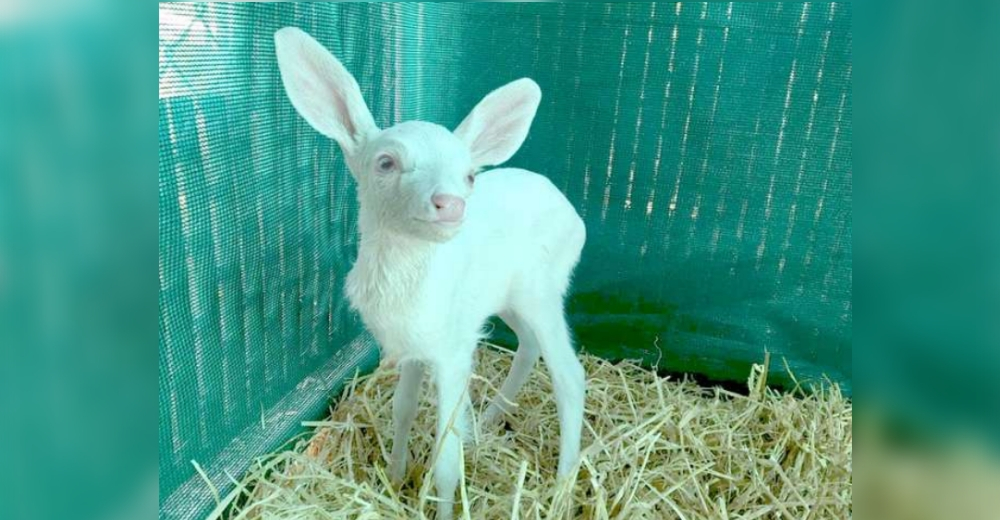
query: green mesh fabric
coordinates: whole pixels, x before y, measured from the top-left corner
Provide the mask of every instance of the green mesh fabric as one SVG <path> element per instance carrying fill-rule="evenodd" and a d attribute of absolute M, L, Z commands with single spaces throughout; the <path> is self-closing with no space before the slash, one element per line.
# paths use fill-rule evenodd
<path fill-rule="evenodd" d="M 542 86 L 543 100 L 528 140 L 509 164 L 542 172 L 562 188 L 587 222 L 588 238 L 567 311 L 581 349 L 609 358 L 638 358 L 665 370 L 700 374 L 714 380 L 745 380 L 750 364 L 772 352 L 772 384 L 786 385 L 785 361 L 801 381 L 829 377 L 850 392 L 852 324 L 852 192 L 851 9 L 849 4 L 553 4 L 248 3 L 244 4 L 161 4 L 159 46 L 160 518 L 201 518 L 215 505 L 212 491 L 194 471 L 194 459 L 223 494 L 256 457 L 274 449 L 298 431 L 301 420 L 318 416 L 350 375 L 373 367 L 378 353 L 342 297 L 342 282 L 356 254 L 356 195 L 336 144 L 313 131 L 294 111 L 282 89 L 273 53 L 273 31 L 288 24 L 302 27 L 334 52 L 357 78 L 379 125 L 421 118 L 453 128 L 483 95 L 510 80 L 529 75 Z M 511 332 L 498 323 L 493 337 L 511 344 Z"/>

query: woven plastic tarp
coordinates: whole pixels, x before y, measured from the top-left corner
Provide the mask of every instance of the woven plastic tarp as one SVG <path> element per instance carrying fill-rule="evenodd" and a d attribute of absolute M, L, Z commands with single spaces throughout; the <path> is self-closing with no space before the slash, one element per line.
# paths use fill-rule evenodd
<path fill-rule="evenodd" d="M 852 192 L 851 9 L 849 4 L 582 3 L 476 4 L 161 4 L 159 46 L 160 518 L 203 517 L 214 505 L 213 492 L 190 463 L 195 460 L 221 493 L 253 460 L 297 433 L 301 420 L 318 416 L 348 376 L 373 366 L 378 354 L 342 296 L 343 280 L 357 252 L 355 190 L 335 144 L 312 130 L 294 111 L 282 89 L 273 52 L 273 31 L 288 24 L 302 27 L 334 52 L 357 78 L 379 125 L 421 118 L 453 128 L 484 94 L 511 80 L 528 75 L 540 84 L 544 97 L 528 141 L 508 164 L 544 173 L 562 188 L 587 222 L 588 238 L 567 310 L 579 347 L 607 358 L 635 357 L 668 371 L 696 373 L 716 381 L 745 381 L 750 365 L 772 352 L 772 383 L 786 385 L 785 361 L 801 381 L 829 377 L 850 392 L 852 324 Z M 510 332 L 498 324 L 494 337 L 510 344 Z"/>

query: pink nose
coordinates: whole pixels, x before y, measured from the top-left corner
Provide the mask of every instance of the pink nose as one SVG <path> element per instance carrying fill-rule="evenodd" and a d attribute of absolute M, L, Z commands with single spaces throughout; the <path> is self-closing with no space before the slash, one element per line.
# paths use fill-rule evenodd
<path fill-rule="evenodd" d="M 465 201 L 461 198 L 456 196 L 443 194 L 435 194 L 431 200 L 437 211 L 437 217 L 439 222 L 456 222 L 461 221 L 464 215 Z"/>

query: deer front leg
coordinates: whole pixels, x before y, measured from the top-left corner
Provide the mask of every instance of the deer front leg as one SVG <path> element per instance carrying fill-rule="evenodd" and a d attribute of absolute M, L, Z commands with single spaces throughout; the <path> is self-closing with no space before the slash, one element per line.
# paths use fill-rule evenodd
<path fill-rule="evenodd" d="M 419 361 L 407 361 L 400 366 L 400 377 L 395 390 L 393 400 L 393 444 L 388 467 L 388 475 L 393 485 L 398 487 L 404 480 L 409 453 L 407 442 L 416 415 L 420 388 L 424 373 L 424 366 Z"/>
<path fill-rule="evenodd" d="M 438 520 L 448 520 L 452 518 L 455 494 L 461 474 L 461 451 L 463 447 L 463 439 L 468 433 L 467 387 L 471 371 L 471 359 L 466 363 L 449 362 L 446 366 L 436 366 L 436 384 L 438 400 L 438 421 L 436 442 L 438 449 L 434 466 L 434 475 L 437 494 L 441 501 L 438 506 Z"/>

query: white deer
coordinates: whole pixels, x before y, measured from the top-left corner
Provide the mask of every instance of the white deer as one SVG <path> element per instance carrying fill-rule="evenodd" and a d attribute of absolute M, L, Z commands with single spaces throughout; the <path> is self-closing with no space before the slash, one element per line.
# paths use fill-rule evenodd
<path fill-rule="evenodd" d="M 376 125 L 354 78 L 330 52 L 300 29 L 289 27 L 275 32 L 276 53 L 282 80 L 291 103 L 314 129 L 338 142 L 358 187 L 360 243 L 357 260 L 346 280 L 347 297 L 379 344 L 385 359 L 400 363 L 400 378 L 393 398 L 393 444 L 388 467 L 389 476 L 397 486 L 405 476 L 408 454 L 407 441 L 417 409 L 418 392 L 426 368 L 431 372 L 437 393 L 437 447 L 433 481 L 441 503 L 437 517 L 451 519 L 463 440 L 468 434 L 471 406 L 467 391 L 476 349 L 487 319 L 496 314 L 517 334 L 519 345 L 510 371 L 498 395 L 487 408 L 481 423 L 490 424 L 506 412 L 541 354 L 551 375 L 560 425 L 560 451 L 557 474 L 561 480 L 571 473 L 579 458 L 586 377 L 573 348 L 564 312 L 564 297 L 585 241 L 585 226 L 570 202 L 546 177 L 521 169 L 505 168 L 479 173 L 480 168 L 505 163 L 523 144 L 542 97 L 537 83 L 524 77 L 489 93 L 453 132 L 433 123 L 410 120 L 381 131 Z"/>

